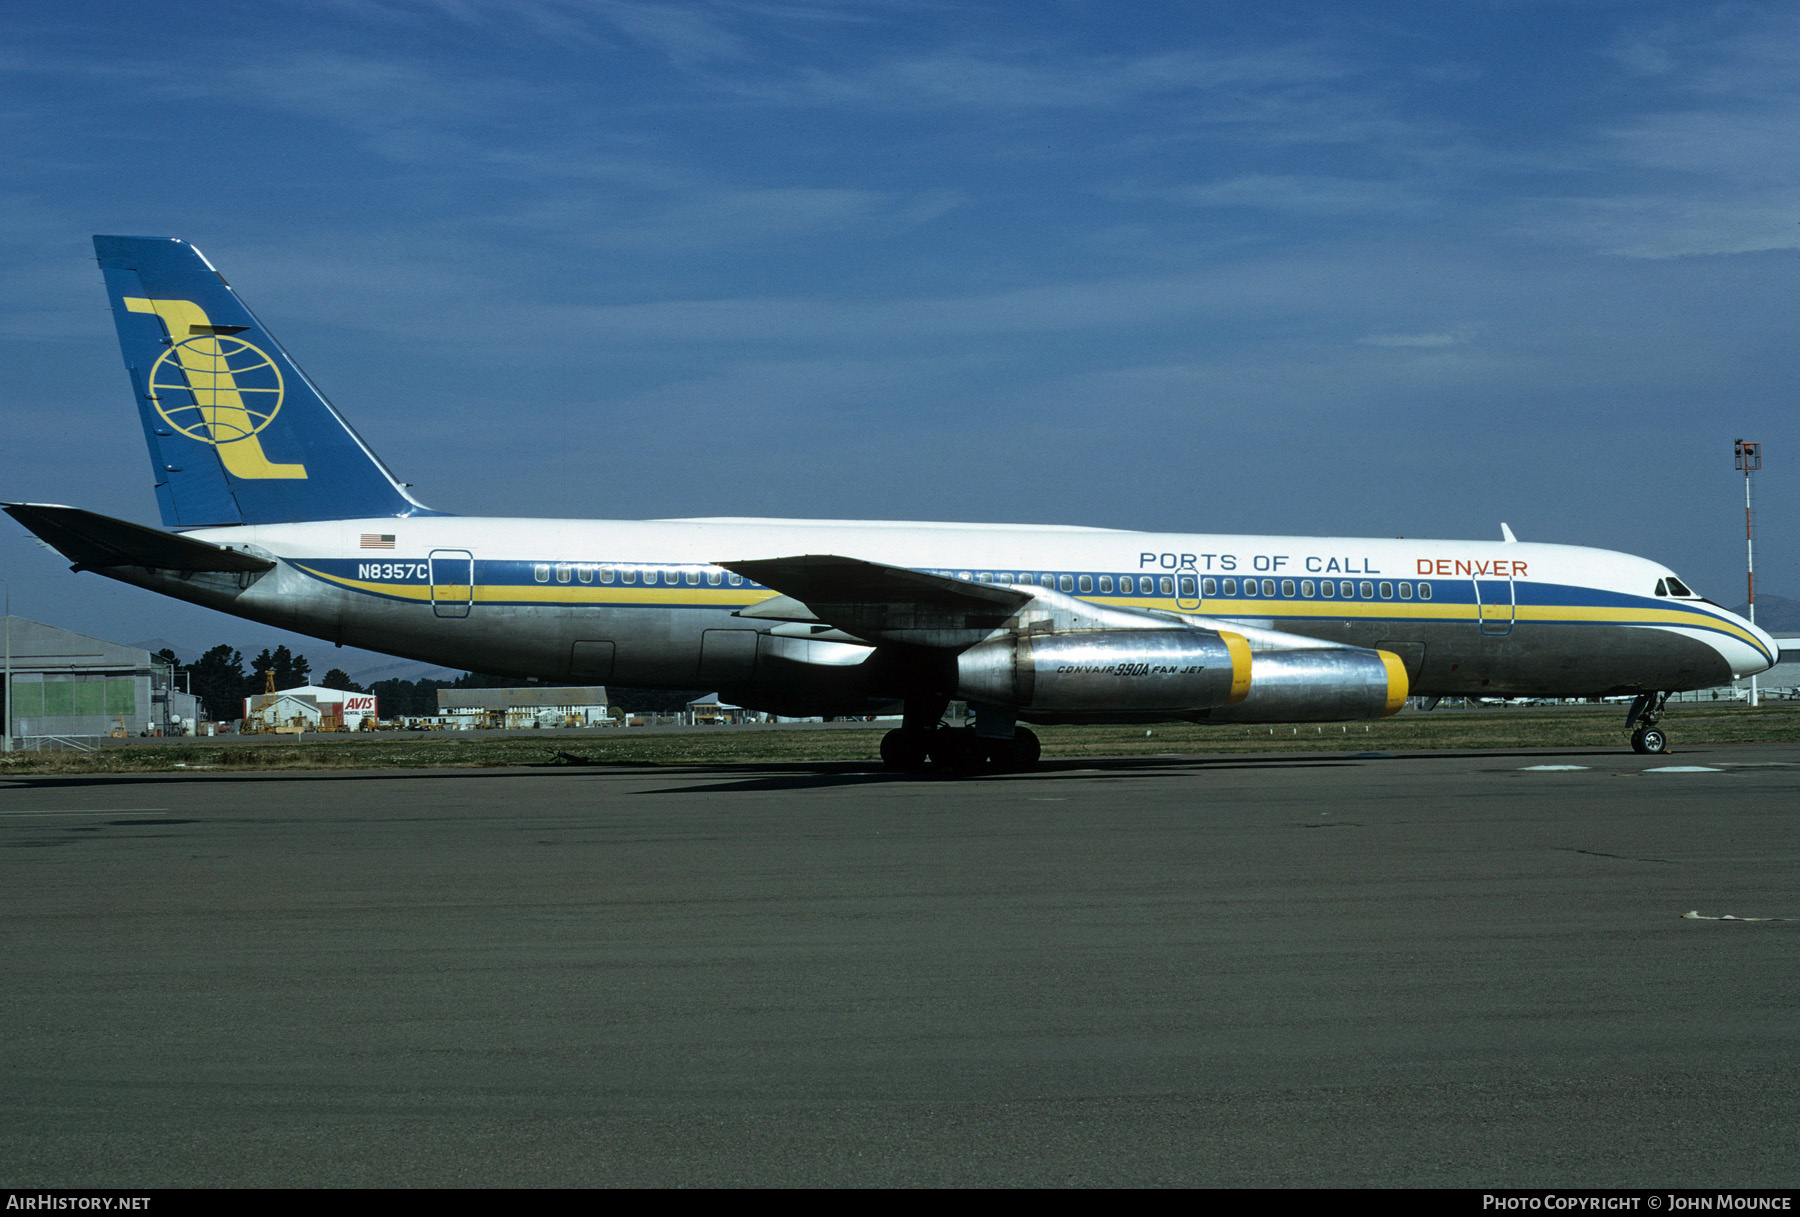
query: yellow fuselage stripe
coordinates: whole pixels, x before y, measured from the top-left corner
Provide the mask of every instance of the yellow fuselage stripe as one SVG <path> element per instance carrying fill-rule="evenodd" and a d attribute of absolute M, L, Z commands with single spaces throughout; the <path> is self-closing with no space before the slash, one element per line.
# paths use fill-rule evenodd
<path fill-rule="evenodd" d="M 1202 615 L 1229 618 L 1279 618 L 1305 620 L 1405 619 L 1472 622 L 1508 620 L 1504 607 L 1463 603 L 1367 601 L 1302 601 L 1242 598 L 1231 600 L 1205 600 Z M 1710 629 L 1728 633 L 1765 654 L 1763 647 L 1743 626 L 1693 610 L 1586 606 L 1531 605 L 1515 607 L 1512 619 L 1519 622 L 1590 622 L 1602 624 L 1641 624 Z M 1098 597 L 1093 602 L 1132 608 L 1170 610 L 1171 602 L 1151 599 Z"/>
<path fill-rule="evenodd" d="M 778 596 L 774 591 L 706 587 L 686 588 L 565 585 L 478 585 L 472 590 L 474 603 L 586 604 L 643 607 L 673 606 L 744 607 Z M 1493 605 L 1373 601 L 1296 601 L 1259 599 L 1206 600 L 1205 616 L 1314 620 L 1402 619 L 1459 622 L 1507 620 L 1503 613 L 1496 618 Z M 1717 630 L 1737 638 L 1763 653 L 1764 648 L 1748 631 L 1733 623 L 1702 613 L 1683 610 L 1536 605 L 1515 608 L 1514 622 L 1588 622 L 1598 624 L 1672 626 Z M 331 574 L 295 561 L 296 567 L 314 576 L 350 589 L 418 602 L 433 600 L 432 585 L 358 580 Z M 1082 597 L 1090 602 L 1128 608 L 1172 611 L 1173 600 L 1130 597 Z M 438 600 L 460 602 L 470 599 L 465 585 L 437 584 Z"/>
<path fill-rule="evenodd" d="M 472 597 L 475 602 L 509 603 L 530 602 L 562 604 L 602 604 L 654 606 L 675 604 L 741 608 L 776 596 L 773 591 L 724 588 L 611 587 L 543 585 L 533 584 L 517 585 L 476 585 Z M 426 602 L 433 598 L 433 585 L 417 583 L 393 583 L 359 580 L 331 574 L 295 561 L 293 565 L 311 575 L 346 588 L 407 600 Z M 435 586 L 438 599 L 461 602 L 470 598 L 467 585 L 440 583 Z"/>

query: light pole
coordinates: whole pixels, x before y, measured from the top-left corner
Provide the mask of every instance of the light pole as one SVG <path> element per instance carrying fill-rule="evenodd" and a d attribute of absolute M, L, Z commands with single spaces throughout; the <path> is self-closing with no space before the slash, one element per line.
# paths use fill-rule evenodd
<path fill-rule="evenodd" d="M 1761 466 L 1760 442 L 1740 439 L 1735 440 L 1735 467 L 1744 473 L 1747 564 L 1747 601 L 1749 622 L 1755 624 L 1752 473 Z M 1753 708 L 1759 705 L 1757 677 L 1753 674 L 1750 678 L 1749 705 Z"/>
<path fill-rule="evenodd" d="M 10 582 L 0 577 L 0 584 L 5 584 L 4 609 L 4 665 L 0 679 L 0 701 L 4 702 L 0 710 L 0 752 L 10 753 L 13 749 L 13 733 L 12 728 L 13 716 L 11 651 Z"/>

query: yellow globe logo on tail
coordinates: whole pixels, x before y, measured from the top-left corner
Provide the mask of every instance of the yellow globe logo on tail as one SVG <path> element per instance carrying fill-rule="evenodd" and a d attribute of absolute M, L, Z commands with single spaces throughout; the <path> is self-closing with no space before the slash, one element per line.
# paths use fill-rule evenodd
<path fill-rule="evenodd" d="M 276 418 L 286 389 L 277 364 L 256 345 L 219 330 L 194 301 L 124 298 L 129 311 L 157 314 L 169 332 L 171 344 L 150 369 L 148 391 L 158 413 L 176 432 L 216 448 L 227 473 L 242 479 L 305 479 L 308 473 L 302 464 L 279 464 L 269 461 L 257 436 Z"/>
<path fill-rule="evenodd" d="M 206 335 L 186 339 L 161 356 L 151 370 L 150 387 L 158 413 L 179 432 L 202 442 L 218 445 L 240 441 L 266 428 L 279 410 L 285 390 L 277 367 L 261 349 L 236 337 Z M 169 405 L 177 400 L 184 389 L 195 399 L 190 405 Z"/>

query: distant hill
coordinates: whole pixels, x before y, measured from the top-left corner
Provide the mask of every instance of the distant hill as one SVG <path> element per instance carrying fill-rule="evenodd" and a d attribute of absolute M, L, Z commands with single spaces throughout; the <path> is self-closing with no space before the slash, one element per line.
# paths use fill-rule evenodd
<path fill-rule="evenodd" d="M 290 643 L 290 649 L 306 657 L 312 665 L 312 676 L 319 679 L 332 667 L 342 667 L 354 683 L 366 686 L 376 681 L 394 679 L 413 681 L 424 679 L 453 680 L 463 675 L 463 671 L 350 648 L 338 649 L 323 641 L 309 646 L 303 639 L 298 646 Z M 181 645 L 160 637 L 127 644 L 155 653 L 164 649 L 172 649 L 182 663 L 191 664 L 199 659 L 204 650 Z M 274 647 L 274 642 L 249 643 L 239 639 L 222 639 L 242 652 L 247 660 L 266 647 Z"/>
<path fill-rule="evenodd" d="M 357 666 L 344 668 L 352 681 L 365 687 L 377 681 L 393 679 L 416 681 L 424 679 L 445 680 L 454 680 L 464 675 L 463 671 L 420 662 L 390 657 L 386 662 L 366 663 Z"/>
<path fill-rule="evenodd" d="M 182 663 L 191 663 L 199 657 L 199 652 L 191 652 L 161 637 L 152 639 L 136 641 L 124 645 L 148 651 L 155 654 L 167 649 L 173 651 Z"/>
<path fill-rule="evenodd" d="M 1779 635 L 1800 634 L 1800 601 L 1769 594 L 1758 594 L 1756 621 L 1758 626 L 1771 633 Z M 1748 615 L 1748 602 L 1735 607 L 1733 611 L 1741 615 Z"/>

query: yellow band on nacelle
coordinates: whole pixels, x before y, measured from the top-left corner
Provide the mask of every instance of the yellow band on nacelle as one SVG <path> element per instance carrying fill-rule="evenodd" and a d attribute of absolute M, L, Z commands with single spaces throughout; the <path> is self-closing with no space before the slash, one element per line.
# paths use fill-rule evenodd
<path fill-rule="evenodd" d="M 1252 655 L 1247 640 L 1240 634 L 1219 630 L 1219 636 L 1226 646 L 1232 662 L 1232 686 L 1226 705 L 1236 705 L 1247 697 L 1251 686 Z"/>
<path fill-rule="evenodd" d="M 1404 706 L 1410 691 L 1410 683 L 1404 663 L 1396 654 L 1383 650 L 1376 651 L 1385 665 L 1387 676 L 1387 701 L 1382 717 L 1390 716 L 1396 713 Z"/>

